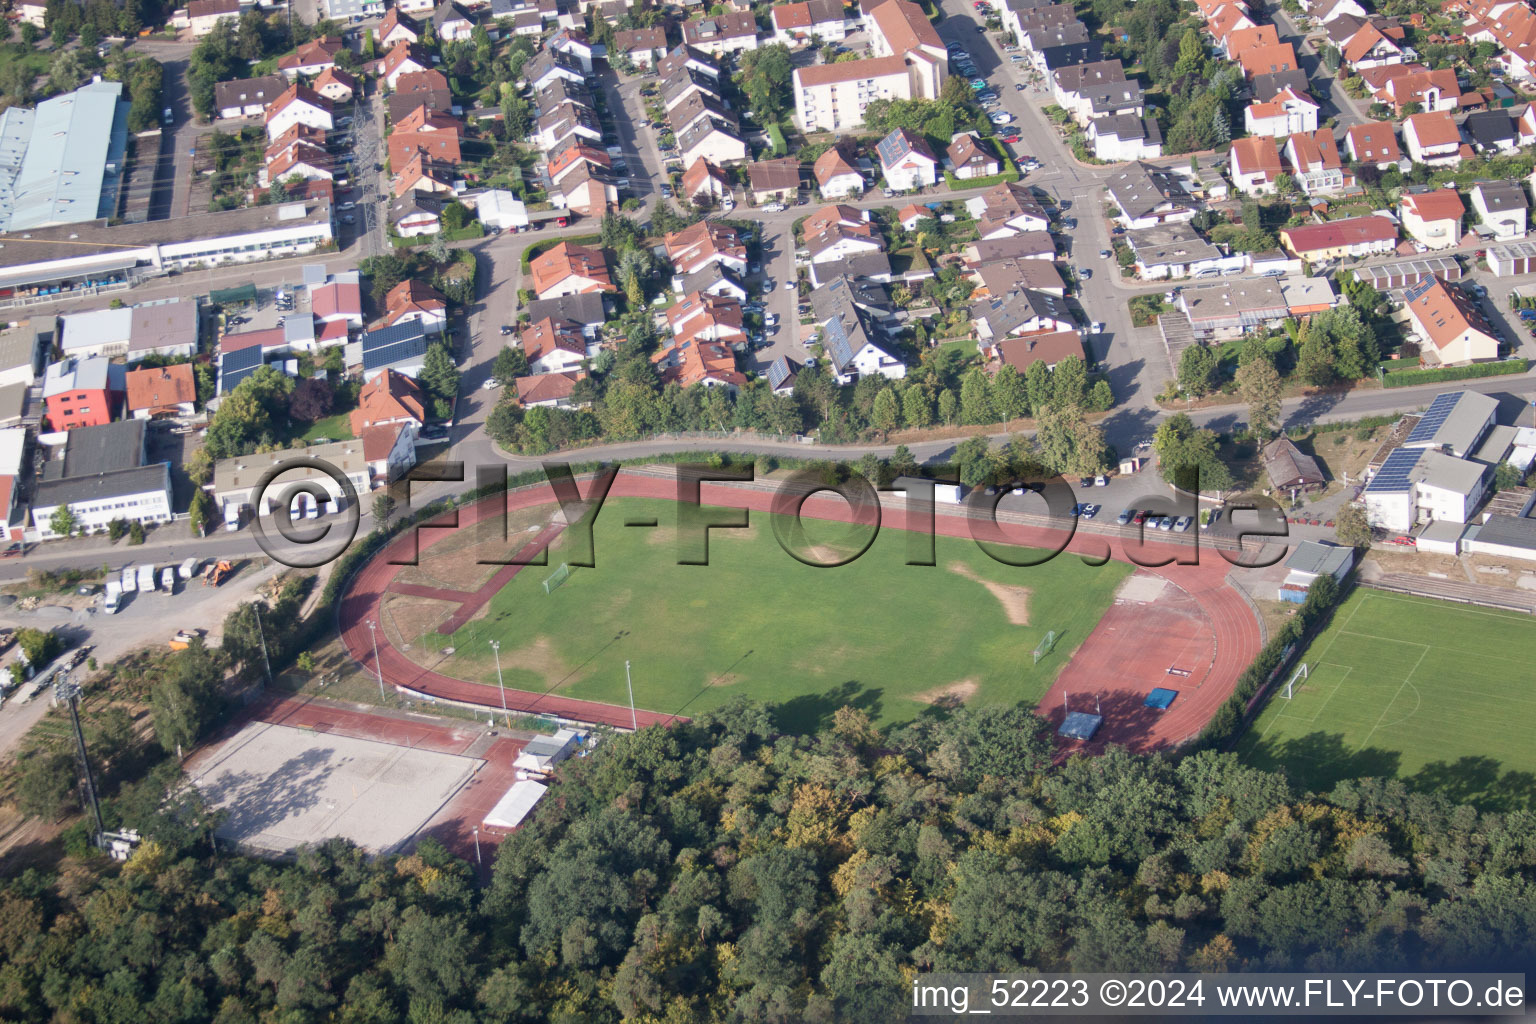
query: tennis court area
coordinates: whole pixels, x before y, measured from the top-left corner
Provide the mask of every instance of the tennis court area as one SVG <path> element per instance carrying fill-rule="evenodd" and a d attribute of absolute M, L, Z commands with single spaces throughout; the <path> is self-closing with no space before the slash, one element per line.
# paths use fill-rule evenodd
<path fill-rule="evenodd" d="M 1299 659 L 1309 665 L 1309 677 L 1296 682 L 1292 699 L 1284 699 L 1285 680 L 1237 749 L 1248 762 L 1265 769 L 1283 769 L 1299 788 L 1326 792 L 1339 780 L 1370 776 L 1398 777 L 1413 787 L 1493 810 L 1536 806 L 1536 745 L 1531 742 L 1536 713 L 1536 621 L 1529 615 L 1358 588 L 1338 610 L 1333 622 Z"/>

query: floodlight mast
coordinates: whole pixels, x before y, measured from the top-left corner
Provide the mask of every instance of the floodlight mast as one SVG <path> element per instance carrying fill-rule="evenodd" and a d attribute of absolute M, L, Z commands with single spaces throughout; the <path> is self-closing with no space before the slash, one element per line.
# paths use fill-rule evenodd
<path fill-rule="evenodd" d="M 68 706 L 82 773 L 84 794 L 91 810 L 98 836 L 105 831 L 93 777 L 88 758 L 83 734 L 78 715 L 78 699 L 81 691 L 80 684 L 64 675 L 54 685 L 56 699 L 64 701 Z"/>

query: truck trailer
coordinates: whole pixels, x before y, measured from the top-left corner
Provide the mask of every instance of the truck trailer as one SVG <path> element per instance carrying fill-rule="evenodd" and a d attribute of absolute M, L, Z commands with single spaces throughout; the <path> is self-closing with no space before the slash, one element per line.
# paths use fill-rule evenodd
<path fill-rule="evenodd" d="M 121 588 L 124 593 L 132 593 L 136 591 L 137 570 L 135 566 L 129 565 L 122 570 L 121 579 Z"/>
<path fill-rule="evenodd" d="M 138 566 L 137 577 L 138 590 L 145 593 L 149 593 L 156 590 L 155 570 L 153 565 Z"/>

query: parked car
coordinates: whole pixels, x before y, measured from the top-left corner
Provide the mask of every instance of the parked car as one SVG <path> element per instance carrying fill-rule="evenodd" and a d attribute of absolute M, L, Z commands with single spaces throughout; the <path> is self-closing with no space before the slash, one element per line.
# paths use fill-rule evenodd
<path fill-rule="evenodd" d="M 991 112 L 989 116 L 991 121 L 995 124 L 1005 124 L 1013 120 L 1013 115 L 1005 111 L 1000 110 Z"/>
<path fill-rule="evenodd" d="M 1101 509 L 1102 505 L 1089 503 L 1082 505 L 1081 518 L 1088 519 L 1093 519 Z"/>
<path fill-rule="evenodd" d="M 1132 510 L 1130 522 L 1136 525 L 1142 525 L 1146 523 L 1149 514 L 1143 510 Z"/>
<path fill-rule="evenodd" d="M 1104 259 L 1109 259 L 1112 255 L 1112 250 L 1108 249 L 1101 249 L 1099 252 L 1099 258 Z"/>
<path fill-rule="evenodd" d="M 499 332 L 501 336 L 508 336 L 514 334 L 514 327 L 511 325 L 504 325 L 500 325 Z"/>
<path fill-rule="evenodd" d="M 1092 276 L 1092 270 L 1089 268 L 1083 267 L 1078 269 L 1079 277 L 1083 280 L 1089 280 Z"/>
<path fill-rule="evenodd" d="M 1124 509 L 1117 517 L 1116 521 L 1118 525 L 1127 525 L 1132 521 L 1132 517 L 1137 513 L 1132 509 Z"/>

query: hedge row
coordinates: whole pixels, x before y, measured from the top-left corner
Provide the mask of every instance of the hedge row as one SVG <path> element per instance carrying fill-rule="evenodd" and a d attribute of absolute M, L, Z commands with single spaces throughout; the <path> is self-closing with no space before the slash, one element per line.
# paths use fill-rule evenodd
<path fill-rule="evenodd" d="M 1385 388 L 1395 388 L 1476 378 L 1526 373 L 1529 368 L 1529 361 L 1523 358 L 1516 358 L 1487 363 L 1437 369 L 1416 369 L 1384 373 L 1383 384 Z"/>
<path fill-rule="evenodd" d="M 946 183 L 951 190 L 958 190 L 989 187 L 994 187 L 998 184 L 1016 182 L 1020 179 L 1020 173 L 1016 164 L 1011 158 L 1005 158 L 1003 162 L 1004 170 L 999 174 L 978 178 L 960 179 L 951 171 L 944 171 Z"/>
<path fill-rule="evenodd" d="M 1357 420 L 1307 424 L 1286 429 L 1287 435 L 1297 439 L 1312 433 L 1321 434 L 1336 432 L 1347 432 L 1357 430 L 1370 430 L 1397 422 L 1400 418 L 1400 413 L 1365 417 Z"/>
<path fill-rule="evenodd" d="M 432 244 L 435 239 L 441 237 L 446 243 L 485 237 L 485 228 L 480 221 L 472 221 L 456 231 L 441 231 L 437 234 L 406 237 L 391 234 L 390 239 L 395 248 L 408 248 Z"/>
<path fill-rule="evenodd" d="M 1266 644 L 1239 678 L 1233 693 L 1210 720 L 1198 738 L 1197 745 L 1206 748 L 1224 747 L 1237 738 L 1248 721 L 1250 706 L 1272 674 L 1284 667 L 1288 657 L 1285 649 L 1294 645 L 1293 654 L 1300 650 L 1308 640 L 1328 624 L 1332 613 L 1346 594 L 1351 577 L 1346 578 L 1346 586 L 1342 587 L 1329 576 L 1322 576 L 1313 582 L 1300 609 Z"/>

